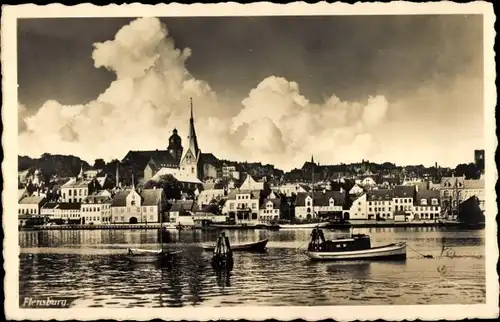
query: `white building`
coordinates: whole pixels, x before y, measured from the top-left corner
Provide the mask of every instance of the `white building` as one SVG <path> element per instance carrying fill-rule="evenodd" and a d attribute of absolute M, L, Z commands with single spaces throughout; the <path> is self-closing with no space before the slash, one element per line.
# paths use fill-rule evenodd
<path fill-rule="evenodd" d="M 260 190 L 264 190 L 264 182 L 259 182 L 255 180 L 252 176 L 247 174 L 245 179 L 239 188 L 241 190 L 253 190 L 251 191 Z"/>
<path fill-rule="evenodd" d="M 55 217 L 55 210 L 58 206 L 58 204 L 53 202 L 49 202 L 47 203 L 46 203 L 42 206 L 40 211 L 41 215 L 42 215 L 50 219 L 54 219 Z"/>
<path fill-rule="evenodd" d="M 139 193 L 133 186 L 132 188 L 117 192 L 112 201 L 111 208 L 112 217 L 111 218 L 112 223 L 129 223 L 133 224 L 140 223 L 158 223 L 162 214 L 166 200 L 162 189 L 144 189 Z"/>
<path fill-rule="evenodd" d="M 268 223 L 274 221 L 278 221 L 280 217 L 280 213 L 281 199 L 277 198 L 267 198 L 269 199 L 265 199 L 263 203 L 260 207 L 260 211 L 259 220 L 262 223 Z"/>
<path fill-rule="evenodd" d="M 404 221 L 408 220 L 412 220 L 413 216 L 413 210 L 414 198 L 416 190 L 414 186 L 397 186 L 393 188 L 393 196 L 394 216 L 400 217 L 404 215 Z"/>
<path fill-rule="evenodd" d="M 435 190 L 421 190 L 416 192 L 416 198 L 414 207 L 414 211 L 413 220 L 435 220 L 440 218 L 441 208 L 439 198 L 439 191 Z"/>
<path fill-rule="evenodd" d="M 389 189 L 377 189 L 371 191 L 367 193 L 366 197 L 367 203 L 367 217 L 369 220 L 374 219 L 385 219 L 390 220 L 394 219 L 393 196 L 393 192 Z"/>
<path fill-rule="evenodd" d="M 231 192 L 228 196 L 226 202 L 223 207 L 222 212 L 224 215 L 228 215 L 230 220 L 233 220 L 237 223 L 259 223 L 259 208 L 260 190 L 242 190 L 238 189 Z"/>
<path fill-rule="evenodd" d="M 59 219 L 67 223 L 79 224 L 81 219 L 80 210 L 81 212 L 81 204 L 77 202 L 66 203 L 59 203 L 57 207 L 54 208 L 54 219 Z"/>
<path fill-rule="evenodd" d="M 311 193 L 298 193 L 295 205 L 295 218 L 302 220 L 307 220 L 316 218 L 323 213 L 331 213 L 338 212 L 342 213 L 346 193 L 343 191 L 328 191 L 324 190 L 323 192 Z"/>
<path fill-rule="evenodd" d="M 368 219 L 367 210 L 367 195 L 368 194 L 364 193 L 360 195 L 359 195 L 353 202 L 348 212 L 349 214 L 349 219 L 352 220 L 366 220 Z"/>
<path fill-rule="evenodd" d="M 86 179 L 83 174 L 83 170 L 82 168 L 78 176 L 67 181 L 61 188 L 61 203 L 81 203 L 89 194 L 91 187 L 92 180 Z"/>
<path fill-rule="evenodd" d="M 352 188 L 349 190 L 349 194 L 355 196 L 356 196 L 360 195 L 364 193 L 364 189 L 358 184 L 354 184 Z"/>
<path fill-rule="evenodd" d="M 23 215 L 38 215 L 40 214 L 40 210 L 42 206 L 45 201 L 45 197 L 35 196 L 27 196 L 18 201 L 18 214 Z"/>
<path fill-rule="evenodd" d="M 84 199 L 81 206 L 81 224 L 110 224 L 112 215 L 111 212 L 111 208 L 112 200 L 111 195 L 108 191 L 104 190 L 93 194 Z"/>
<path fill-rule="evenodd" d="M 209 189 L 201 191 L 197 198 L 197 202 L 200 207 L 210 204 L 213 200 L 217 200 L 224 197 L 225 193 L 224 189 Z"/>

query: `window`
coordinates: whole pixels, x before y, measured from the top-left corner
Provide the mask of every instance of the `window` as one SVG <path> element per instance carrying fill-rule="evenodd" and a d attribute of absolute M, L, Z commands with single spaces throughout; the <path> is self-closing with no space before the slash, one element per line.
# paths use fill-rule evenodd
<path fill-rule="evenodd" d="M 153 215 L 150 215 L 150 219 L 152 222 L 153 218 Z"/>
<path fill-rule="evenodd" d="M 124 216 L 121 216 L 121 220 L 123 223 L 124 219 Z"/>
<path fill-rule="evenodd" d="M 427 205 L 427 200 L 425 199 L 421 199 L 421 204 L 423 205 Z"/>
<path fill-rule="evenodd" d="M 72 196 L 72 190 L 68 190 L 68 195 L 71 196 Z"/>
<path fill-rule="evenodd" d="M 135 200 L 131 201 L 131 206 L 135 206 L 135 201 L 133 201 Z"/>
<path fill-rule="evenodd" d="M 82 189 L 79 189 L 79 196 L 83 195 L 82 194 Z"/>
<path fill-rule="evenodd" d="M 147 212 L 147 207 L 143 207 L 143 211 L 142 209 L 143 212 Z"/>
<path fill-rule="evenodd" d="M 149 208 L 150 212 L 154 212 L 154 207 L 150 206 L 152 207 Z"/>
<path fill-rule="evenodd" d="M 137 213 L 141 212 L 140 211 L 140 207 L 137 207 L 136 210 Z"/>

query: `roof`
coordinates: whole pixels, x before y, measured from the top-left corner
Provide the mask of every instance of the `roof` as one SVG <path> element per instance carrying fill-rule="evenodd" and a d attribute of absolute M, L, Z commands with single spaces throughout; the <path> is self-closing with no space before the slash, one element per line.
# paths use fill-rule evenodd
<path fill-rule="evenodd" d="M 334 205 L 344 205 L 346 193 L 338 191 L 326 191 L 322 192 L 314 193 L 314 206 L 329 206 L 329 201 L 332 197 L 334 200 Z M 298 193 L 296 203 L 297 206 L 305 206 L 305 201 L 307 197 L 312 197 L 312 193 Z"/>
<path fill-rule="evenodd" d="M 422 205 L 421 203 L 422 199 L 425 199 L 427 203 L 427 205 L 430 205 L 431 199 L 438 199 L 439 201 L 440 194 L 439 190 L 424 190 L 420 191 L 417 191 L 416 195 L 416 199 L 415 201 L 416 205 Z"/>
<path fill-rule="evenodd" d="M 180 201 L 173 203 L 169 211 L 172 212 L 180 212 L 187 211 L 192 209 L 194 204 L 192 200 L 188 200 L 184 201 Z"/>
<path fill-rule="evenodd" d="M 59 203 L 59 205 L 58 209 L 65 210 L 79 210 L 81 205 L 80 203 Z"/>
<path fill-rule="evenodd" d="M 57 207 L 58 205 L 58 203 L 52 202 L 47 202 L 49 203 L 45 203 L 42 207 L 42 209 L 52 209 Z"/>
<path fill-rule="evenodd" d="M 262 205 L 261 206 L 262 209 L 264 209 L 266 205 L 270 202 L 272 202 L 274 210 L 275 209 L 279 209 L 281 205 L 281 199 L 277 198 L 269 198 L 264 200 Z"/>
<path fill-rule="evenodd" d="M 387 201 L 392 200 L 393 194 L 392 195 L 392 190 L 388 189 L 377 189 L 375 190 L 371 190 L 371 191 L 367 193 L 367 201 Z"/>
<path fill-rule="evenodd" d="M 170 153 L 168 150 L 156 150 L 134 151 L 130 150 L 127 154 L 121 161 L 125 163 L 129 163 L 135 165 L 137 168 L 144 169 L 151 159 L 155 163 L 157 167 L 161 167 L 164 165 L 178 165 L 178 163 Z"/>
<path fill-rule="evenodd" d="M 131 190 L 132 189 L 125 189 L 127 190 L 122 190 L 117 192 L 113 198 L 112 203 L 112 207 L 124 207 L 126 204 L 126 199 L 129 194 L 130 194 Z"/>
<path fill-rule="evenodd" d="M 142 198 L 142 205 L 144 206 L 148 206 L 159 205 L 157 204 L 161 201 L 162 195 L 162 189 L 143 189 L 140 193 L 140 194 Z"/>
<path fill-rule="evenodd" d="M 415 189 L 413 186 L 395 186 L 392 191 L 393 191 L 393 197 L 396 198 L 410 198 L 414 197 L 414 193 Z"/>
<path fill-rule="evenodd" d="M 201 210 L 201 212 L 206 213 L 210 213 L 215 214 L 219 212 L 219 207 L 216 205 L 205 205 Z"/>
<path fill-rule="evenodd" d="M 203 164 L 210 164 L 216 167 L 220 166 L 220 161 L 211 153 L 201 153 L 201 159 Z"/>
<path fill-rule="evenodd" d="M 19 204 L 39 204 L 44 201 L 44 197 L 38 196 L 27 196 L 23 198 L 19 201 Z"/>
<path fill-rule="evenodd" d="M 464 183 L 465 179 L 464 177 L 445 177 L 441 178 L 440 186 L 443 187 L 455 187 L 455 183 L 456 185 L 458 182 L 459 186 Z"/>
<path fill-rule="evenodd" d="M 63 184 L 62 188 L 85 188 L 89 186 L 92 181 L 93 180 L 81 179 L 72 178 L 69 180 L 64 184 Z"/>
<path fill-rule="evenodd" d="M 239 190 L 241 189 L 234 189 L 236 190 L 232 190 L 228 195 L 228 199 L 236 199 L 236 196 L 240 194 L 251 194 L 251 198 L 254 199 L 259 199 L 260 197 L 260 190 L 249 190 L 245 189 Z"/>
<path fill-rule="evenodd" d="M 262 182 L 258 182 L 250 175 L 248 173 L 239 188 L 242 189 L 246 189 L 248 190 L 253 189 L 251 190 L 258 189 L 263 190 L 264 188 L 264 183 Z"/>
<path fill-rule="evenodd" d="M 90 195 L 85 198 L 83 203 L 98 203 L 111 202 L 112 200 L 112 198 L 111 197 L 107 195 L 103 195 L 99 193 L 95 193 L 91 195 Z"/>
<path fill-rule="evenodd" d="M 224 195 L 224 189 L 208 189 L 200 192 L 199 196 L 198 196 L 199 198 L 206 195 L 209 196 L 220 195 Z"/>

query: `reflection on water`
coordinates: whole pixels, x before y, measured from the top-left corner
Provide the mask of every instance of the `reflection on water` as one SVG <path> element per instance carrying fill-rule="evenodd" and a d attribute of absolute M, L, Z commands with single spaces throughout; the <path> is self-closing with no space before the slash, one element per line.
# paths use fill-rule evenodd
<path fill-rule="evenodd" d="M 216 240 L 218 232 L 186 231 L 170 231 L 163 235 L 163 241 L 169 247 L 182 250 L 175 262 L 168 266 L 129 263 L 123 256 L 126 247 L 158 248 L 161 238 L 158 230 L 136 230 L 38 231 L 20 232 L 20 296 L 78 296 L 75 307 L 152 307 L 266 305 L 334 305 L 447 304 L 480 303 L 485 301 L 484 230 L 464 231 L 430 227 L 418 228 L 378 228 L 356 229 L 355 232 L 370 233 L 373 246 L 405 239 L 409 246 L 421 253 L 434 255 L 434 259 L 424 259 L 409 248 L 406 262 L 310 262 L 304 253 L 310 230 L 267 231 L 263 230 L 226 231 L 233 244 L 269 238 L 267 253 L 234 253 L 234 269 L 230 272 L 218 272 L 213 270 L 210 264 L 211 253 L 201 250 L 200 243 Z M 455 257 L 440 256 L 444 243 L 454 251 Z M 342 236 L 346 231 L 325 231 L 325 237 Z M 438 270 L 444 266 L 447 270 Z"/>

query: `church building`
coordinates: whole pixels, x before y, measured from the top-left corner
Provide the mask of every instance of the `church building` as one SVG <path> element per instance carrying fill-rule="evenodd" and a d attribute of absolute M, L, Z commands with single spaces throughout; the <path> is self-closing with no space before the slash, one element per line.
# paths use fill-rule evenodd
<path fill-rule="evenodd" d="M 169 139 L 167 150 L 139 151 L 130 151 L 123 159 L 121 163 L 133 171 L 140 179 L 140 181 L 157 180 L 164 175 L 173 175 L 178 181 L 197 184 L 210 177 L 211 178 L 215 177 L 218 172 L 218 159 L 212 154 L 202 154 L 198 144 L 194 122 L 192 98 L 190 101 L 190 117 L 186 148 L 182 147 L 182 140 L 178 133 L 177 129 L 174 129 L 172 134 Z"/>

